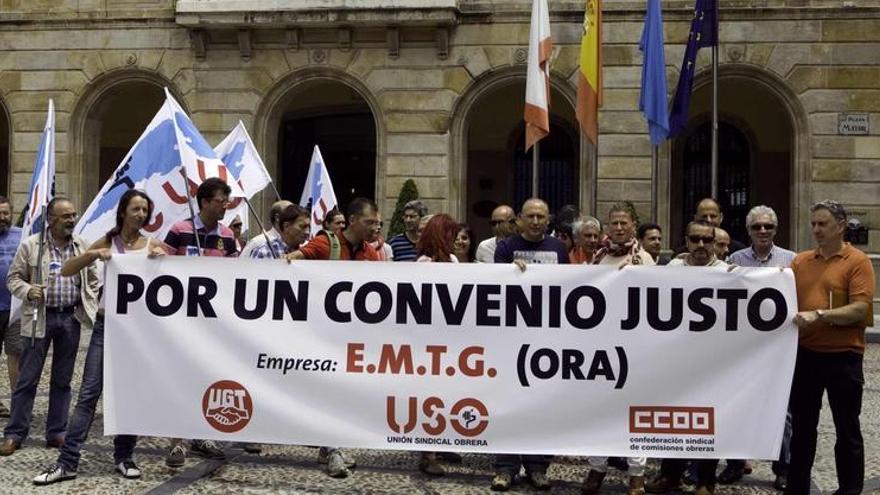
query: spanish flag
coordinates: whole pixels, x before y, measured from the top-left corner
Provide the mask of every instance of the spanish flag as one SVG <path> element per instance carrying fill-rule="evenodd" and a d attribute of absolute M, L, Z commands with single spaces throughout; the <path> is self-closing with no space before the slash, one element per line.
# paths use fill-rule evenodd
<path fill-rule="evenodd" d="M 582 131 L 585 135 L 594 145 L 598 145 L 598 109 L 602 103 L 602 72 L 601 49 L 601 0 L 586 0 L 586 6 L 583 26 L 584 32 L 581 43 L 580 60 L 578 75 L 576 115 Z"/>
<path fill-rule="evenodd" d="M 526 125 L 526 139 L 525 148 L 527 152 L 537 142 L 549 134 L 550 67 L 549 67 L 552 50 L 549 15 L 547 0 L 534 0 L 531 19 L 524 118 Z"/>

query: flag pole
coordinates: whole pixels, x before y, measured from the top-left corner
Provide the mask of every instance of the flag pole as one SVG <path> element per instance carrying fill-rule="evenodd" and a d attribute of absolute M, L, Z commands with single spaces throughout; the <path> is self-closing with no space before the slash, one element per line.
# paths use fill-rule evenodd
<path fill-rule="evenodd" d="M 659 191 L 658 183 L 659 171 L 659 145 L 652 145 L 651 149 L 652 155 L 651 187 L 652 221 L 654 222 L 658 222 L 658 205 Z"/>
<path fill-rule="evenodd" d="M 532 174 L 532 197 L 535 198 L 539 197 L 539 151 L 540 141 L 537 141 L 533 146 Z"/>
<path fill-rule="evenodd" d="M 37 264 L 35 268 L 35 273 L 34 280 L 38 282 L 39 285 L 42 285 L 42 264 L 44 253 L 44 245 L 46 240 L 47 216 L 46 218 L 47 208 L 45 204 L 41 208 L 41 213 L 42 225 L 40 233 L 38 247 Z M 35 337 L 39 312 L 39 303 L 34 301 L 34 317 L 32 318 L 31 333 L 31 343 L 33 349 L 35 346 Z M 42 304 L 46 304 L 44 300 Z"/>
<path fill-rule="evenodd" d="M 195 212 L 191 202 L 188 174 L 185 165 L 182 165 L 183 176 L 185 183 L 185 192 L 187 200 L 187 204 L 190 212 L 190 219 L 193 227 L 193 231 L 199 256 L 203 255 L 202 254 L 202 250 L 195 221 Z"/>
<path fill-rule="evenodd" d="M 712 124 L 711 128 L 712 132 L 711 139 L 711 196 L 717 200 L 720 200 L 719 195 L 718 165 L 718 91 L 719 93 L 718 79 L 719 43 L 716 41 L 712 47 Z M 717 24 L 718 8 L 717 2 L 715 14 Z"/>
<path fill-rule="evenodd" d="M 243 198 L 250 212 L 255 218 L 262 233 L 265 238 L 268 245 L 273 258 L 277 259 L 279 256 L 272 245 L 271 239 L 268 236 L 268 234 L 260 218 L 257 214 L 249 200 L 245 196 Z"/>

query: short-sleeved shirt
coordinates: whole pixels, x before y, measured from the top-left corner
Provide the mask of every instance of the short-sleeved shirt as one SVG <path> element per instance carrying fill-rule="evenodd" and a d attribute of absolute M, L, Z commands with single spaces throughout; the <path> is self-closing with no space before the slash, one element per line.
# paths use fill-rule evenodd
<path fill-rule="evenodd" d="M 853 247 L 845 242 L 843 248 L 826 260 L 817 249 L 799 253 L 791 264 L 795 277 L 799 311 L 808 311 L 820 309 L 833 309 L 832 301 L 838 301 L 838 306 L 859 302 L 866 302 L 870 312 L 875 290 L 874 270 L 866 254 Z M 821 321 L 817 321 L 810 325 L 799 329 L 799 345 L 817 352 L 841 352 L 852 351 L 864 354 L 865 342 L 865 324 L 861 322 L 848 326 L 831 325 Z"/>
<path fill-rule="evenodd" d="M 274 259 L 283 256 L 291 250 L 283 240 L 281 237 L 271 238 L 271 244 L 264 243 L 251 251 L 248 257 L 252 259 Z"/>
<path fill-rule="evenodd" d="M 390 245 L 393 253 L 393 261 L 414 261 L 418 258 L 416 244 L 409 240 L 405 233 L 403 233 L 392 237 L 387 243 Z"/>
<path fill-rule="evenodd" d="M 688 263 L 687 257 L 677 257 L 671 260 L 666 266 L 670 266 L 707 267 L 718 267 L 725 268 L 729 267 L 728 263 L 713 256 L 713 258 L 705 265 L 692 265 Z"/>
<path fill-rule="evenodd" d="M 5 281 L 10 266 L 13 260 L 21 240 L 21 229 L 15 226 L 11 226 L 2 234 L 0 234 L 0 280 Z M 5 282 L 0 284 L 0 311 L 6 311 L 10 310 L 11 295 Z"/>
<path fill-rule="evenodd" d="M 476 261 L 482 263 L 494 263 L 494 255 L 498 242 L 496 237 L 491 237 L 480 242 L 478 245 L 475 256 Z"/>
<path fill-rule="evenodd" d="M 536 242 L 527 240 L 520 235 L 516 235 L 505 239 L 499 242 L 496 247 L 494 258 L 495 263 L 511 263 L 515 260 L 521 260 L 528 264 L 569 264 L 569 258 L 565 244 L 557 238 L 550 236 L 546 236 L 540 241 Z"/>
<path fill-rule="evenodd" d="M 774 244 L 765 259 L 758 256 L 753 247 L 749 247 L 735 252 L 727 258 L 729 263 L 744 267 L 789 267 L 797 254 L 792 251 L 775 246 Z"/>
<path fill-rule="evenodd" d="M 336 236 L 339 241 L 340 247 L 339 260 L 354 260 L 381 261 L 376 249 L 362 241 L 361 245 L 356 247 L 351 245 L 341 233 Z M 317 235 L 305 245 L 299 248 L 305 259 L 314 260 L 330 260 L 331 250 L 329 237 L 325 232 Z"/>
<path fill-rule="evenodd" d="M 194 217 L 196 227 L 198 231 L 198 238 L 202 248 L 202 255 L 218 257 L 237 257 L 238 253 L 235 239 L 232 230 L 218 222 L 214 229 L 208 233 L 198 214 Z M 196 251 L 197 244 L 192 221 L 188 219 L 175 223 L 166 235 L 165 242 L 172 250 L 172 255 L 199 255 Z"/>

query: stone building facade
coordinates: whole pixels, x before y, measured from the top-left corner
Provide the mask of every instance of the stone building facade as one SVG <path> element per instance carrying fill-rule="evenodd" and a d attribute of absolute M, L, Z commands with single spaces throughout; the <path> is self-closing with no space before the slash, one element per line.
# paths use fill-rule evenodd
<path fill-rule="evenodd" d="M 21 205 L 30 175 L 49 97 L 56 103 L 58 189 L 85 207 L 161 104 L 163 86 L 175 95 L 210 142 L 217 143 L 240 119 L 246 124 L 285 197 L 298 199 L 313 143 L 320 143 L 341 199 L 357 194 L 375 197 L 388 215 L 404 180 L 413 178 L 432 211 L 447 211 L 485 233 L 488 213 L 495 203 L 521 201 L 529 189 L 529 157 L 522 152 L 522 108 L 531 1 L 518 0 L 2 0 L 0 8 L 0 185 Z M 731 217 L 741 218 L 750 205 L 768 203 L 782 215 L 780 243 L 799 250 L 811 246 L 808 206 L 823 198 L 841 199 L 870 231 L 865 251 L 880 253 L 880 4 L 875 0 L 720 0 L 721 197 Z M 641 56 L 638 46 L 644 15 L 644 1 L 606 0 L 604 4 L 604 103 L 600 117 L 600 142 L 597 150 L 578 133 L 574 118 L 575 82 L 584 1 L 549 0 L 555 49 L 552 64 L 552 131 L 542 151 L 542 192 L 557 205 L 570 202 L 601 216 L 616 199 L 632 200 L 645 220 L 656 206 L 657 220 L 677 241 L 695 199 L 704 194 L 711 81 L 708 49 L 700 53 L 689 129 L 661 147 L 656 198 L 652 197 L 651 152 L 645 123 L 638 110 Z M 674 91 L 691 17 L 693 1 L 664 1 L 666 51 L 670 92 Z"/>

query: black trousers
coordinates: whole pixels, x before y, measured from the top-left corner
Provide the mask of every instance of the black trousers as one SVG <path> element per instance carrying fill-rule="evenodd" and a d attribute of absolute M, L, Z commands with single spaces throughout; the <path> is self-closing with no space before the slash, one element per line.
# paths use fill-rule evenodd
<path fill-rule="evenodd" d="M 716 470 L 719 463 L 719 459 L 701 459 L 697 460 L 693 460 L 697 467 L 698 486 L 705 486 L 714 487 L 716 483 Z M 689 459 L 676 459 L 668 458 L 662 460 L 661 467 L 661 476 L 674 481 L 680 480 L 686 469 Z"/>
<path fill-rule="evenodd" d="M 863 371 L 863 355 L 853 352 L 818 353 L 799 346 L 790 399 L 793 431 L 787 495 L 807 495 L 810 491 L 811 471 L 816 453 L 817 433 L 823 394 L 826 390 L 836 433 L 836 440 L 834 449 L 839 495 L 861 494 L 864 482 L 864 448 L 859 419 L 861 409 L 864 380 Z"/>

